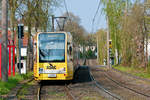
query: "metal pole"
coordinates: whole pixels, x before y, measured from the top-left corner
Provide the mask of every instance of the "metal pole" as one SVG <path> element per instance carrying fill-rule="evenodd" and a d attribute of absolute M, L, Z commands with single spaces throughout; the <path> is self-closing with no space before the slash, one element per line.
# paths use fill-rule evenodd
<path fill-rule="evenodd" d="M 13 45 L 13 76 L 15 76 L 15 45 Z"/>
<path fill-rule="evenodd" d="M 110 37 L 109 34 L 110 36 L 109 31 L 109 20 L 107 15 L 107 23 L 108 27 L 107 32 L 107 67 L 110 68 L 110 60 L 109 47 L 109 41 Z"/>
<path fill-rule="evenodd" d="M 21 25 L 19 23 L 18 28 L 18 34 L 19 38 L 18 41 L 19 53 L 19 72 L 21 75 Z"/>
<path fill-rule="evenodd" d="M 99 51 L 98 38 L 98 33 L 97 35 L 97 61 L 99 64 Z"/>
<path fill-rule="evenodd" d="M 54 27 L 55 23 L 54 24 L 55 20 L 56 20 L 58 26 L 60 31 L 64 31 L 64 28 L 65 22 L 67 18 L 68 17 L 54 17 L 54 15 L 52 15 L 52 30 L 54 33 L 55 29 L 55 25 Z M 57 19 L 64 19 L 62 26 L 62 28 L 60 25 L 58 20 Z"/>
<path fill-rule="evenodd" d="M 54 15 L 52 15 L 52 32 L 54 32 Z"/>
<path fill-rule="evenodd" d="M 2 78 L 2 74 L 1 67 L 2 69 L 1 62 L 1 57 L 2 59 L 1 54 L 1 42 L 0 45 L 0 78 Z"/>
<path fill-rule="evenodd" d="M 2 0 L 2 42 L 1 49 L 2 47 L 1 53 L 1 57 L 4 57 L 0 60 L 2 60 L 1 63 L 2 69 L 1 67 L 2 71 L 1 69 L 2 73 L 2 81 L 6 82 L 7 80 L 8 82 L 8 52 L 7 48 L 8 42 L 8 36 L 7 38 L 8 34 L 8 0 Z"/>
<path fill-rule="evenodd" d="M 12 56 L 11 51 L 11 45 L 9 43 L 8 47 L 9 51 L 9 67 L 8 72 L 8 76 L 11 76 L 11 54 Z"/>

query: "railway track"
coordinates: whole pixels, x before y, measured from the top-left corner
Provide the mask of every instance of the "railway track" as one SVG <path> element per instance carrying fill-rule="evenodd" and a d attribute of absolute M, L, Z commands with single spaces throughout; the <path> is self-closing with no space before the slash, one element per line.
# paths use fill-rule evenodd
<path fill-rule="evenodd" d="M 72 83 L 68 84 L 64 83 L 62 83 L 59 81 L 55 81 L 55 83 L 53 83 L 51 82 L 45 85 L 46 84 L 40 84 L 40 86 L 38 90 L 37 97 L 39 98 L 36 100 L 104 100 L 106 99 L 99 93 L 97 91 L 95 88 L 96 88 L 91 79 L 89 72 L 88 67 L 82 67 L 77 71 L 76 75 L 79 76 L 74 79 Z M 47 97 L 47 98 L 47 99 L 46 99 L 43 97 Z M 51 98 L 52 99 L 48 99 L 49 98 Z M 62 99 L 63 98 L 65 99 Z"/>
<path fill-rule="evenodd" d="M 133 78 L 147 82 L 150 82 L 150 80 L 149 79 L 145 79 L 131 74 L 117 70 L 117 69 L 112 68 L 112 70 L 113 70 L 120 73 L 128 76 Z"/>
<path fill-rule="evenodd" d="M 37 100 L 40 100 L 41 99 L 40 94 L 41 89 L 42 85 L 41 86 L 40 82 L 37 90 Z"/>
<path fill-rule="evenodd" d="M 99 90 L 99 91 L 103 91 L 105 95 L 105 97 L 107 97 L 108 98 L 114 100 L 112 99 L 118 100 L 122 100 L 121 97 L 120 97 L 117 95 L 108 90 L 104 87 L 97 81 L 95 79 L 92 74 L 91 72 L 90 74 L 91 78 L 94 82 L 94 83 Z M 107 95 L 108 96 L 106 96 L 106 95 Z"/>
<path fill-rule="evenodd" d="M 47 85 L 39 84 L 39 86 L 37 94 L 37 100 L 50 100 L 48 98 L 50 98 L 50 95 L 53 99 L 65 98 L 65 100 L 67 99 L 70 100 L 78 100 L 73 94 L 70 90 L 69 85 L 70 84 L 62 84 L 52 85 L 54 84 Z M 60 95 L 63 94 L 65 96 Z M 47 98 L 47 99 L 45 98 L 46 96 Z M 56 92 L 58 92 L 58 95 L 57 93 Z M 55 96 L 55 92 L 56 94 Z M 59 93 L 60 92 L 60 94 Z"/>
<path fill-rule="evenodd" d="M 109 74 L 109 73 L 103 70 L 99 70 L 105 72 L 104 76 L 105 74 L 105 78 L 106 77 L 110 80 L 117 84 L 118 85 L 125 88 L 130 90 L 136 93 L 144 96 L 150 98 L 150 95 L 148 94 L 146 94 L 141 91 L 141 92 L 127 86 L 125 85 L 127 84 L 124 84 L 113 79 Z M 130 74 L 124 73 L 114 69 L 112 69 L 118 72 L 122 73 L 131 77 L 135 79 L 141 80 L 144 81 L 150 82 L 149 80 L 143 79 L 139 77 L 134 76 Z"/>
<path fill-rule="evenodd" d="M 6 100 L 4 99 L 9 100 L 14 100 L 19 99 L 19 96 L 21 91 L 24 87 L 25 85 L 33 81 L 34 79 L 35 78 L 30 78 L 32 79 L 26 80 L 18 84 L 15 88 L 11 90 L 9 94 L 5 96 L 0 96 L 0 99 L 4 100 L 2 99 Z"/>
<path fill-rule="evenodd" d="M 22 86 L 26 85 L 34 80 L 34 78 L 31 79 L 24 83 L 22 85 L 17 91 L 16 93 L 16 97 L 18 97 L 21 91 L 24 87 Z"/>
<path fill-rule="evenodd" d="M 65 90 L 69 99 L 72 100 L 78 100 L 73 94 L 70 90 L 69 92 L 69 86 L 67 85 L 65 85 Z"/>
<path fill-rule="evenodd" d="M 106 77 L 113 82 L 122 87 L 127 89 L 136 93 L 144 96 L 150 98 L 150 95 L 146 94 L 143 93 L 129 87 L 124 84 L 122 84 L 113 79 L 107 74 L 105 74 L 105 78 Z"/>
<path fill-rule="evenodd" d="M 118 100 L 123 100 L 121 99 L 125 100 L 123 99 L 129 100 L 125 97 L 127 96 L 125 96 L 120 93 L 113 91 L 112 93 L 111 89 L 108 89 L 109 85 L 115 87 L 117 90 L 118 86 L 120 90 L 121 88 L 123 92 L 124 91 L 128 92 L 129 93 L 125 93 L 130 97 L 132 97 L 132 95 L 135 96 L 137 95 L 138 96 L 137 98 L 139 97 L 140 99 L 140 97 L 144 100 L 150 99 L 150 95 L 146 94 L 141 91 L 137 91 L 136 89 L 131 88 L 127 86 L 125 85 L 127 84 L 123 84 L 111 78 L 113 77 L 109 76 L 109 72 L 108 74 L 107 71 L 103 70 L 95 70 L 97 71 L 101 71 L 101 74 L 98 74 L 102 76 L 100 77 L 106 78 L 102 80 L 108 82 L 112 83 L 111 84 L 105 85 L 102 81 L 98 80 L 95 80 L 93 77 L 92 75 L 92 77 L 95 82 L 96 86 L 101 89 L 106 93 Z M 138 99 L 134 99 L 137 100 L 142 100 Z M 119 93 L 119 97 L 118 95 Z M 100 84 L 101 83 L 103 84 Z"/>

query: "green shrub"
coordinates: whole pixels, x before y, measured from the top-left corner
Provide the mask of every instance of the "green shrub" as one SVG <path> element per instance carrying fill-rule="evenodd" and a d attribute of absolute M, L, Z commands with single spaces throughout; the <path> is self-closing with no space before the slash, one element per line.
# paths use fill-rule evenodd
<path fill-rule="evenodd" d="M 14 76 L 12 76 L 8 78 L 8 82 L 2 82 L 0 79 L 0 95 L 6 94 L 20 82 L 20 81 L 25 80 L 31 78 L 32 74 L 32 72 L 27 73 L 29 74 L 25 74 L 23 75 L 17 74 Z"/>

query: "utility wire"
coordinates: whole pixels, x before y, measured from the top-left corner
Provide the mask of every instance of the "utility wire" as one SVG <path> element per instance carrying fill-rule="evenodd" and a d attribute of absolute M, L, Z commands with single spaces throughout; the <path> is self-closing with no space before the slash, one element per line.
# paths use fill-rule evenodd
<path fill-rule="evenodd" d="M 62 11 L 61 7 L 57 7 L 59 8 L 59 12 L 60 12 L 62 16 L 63 14 L 63 9 Z"/>
<path fill-rule="evenodd" d="M 66 2 L 66 0 L 64 0 L 64 3 L 65 7 L 68 17 L 70 16 L 68 10 Z"/>
<path fill-rule="evenodd" d="M 67 15 L 69 20 L 71 24 L 72 25 L 73 25 L 72 20 L 71 20 L 69 12 L 67 6 L 66 0 L 64 0 L 64 3 Z"/>
<path fill-rule="evenodd" d="M 101 2 L 100 0 L 99 1 L 99 3 L 96 11 L 94 16 L 92 20 L 92 28 L 91 33 L 95 32 L 94 31 L 94 25 L 95 19 L 100 8 Z"/>
<path fill-rule="evenodd" d="M 101 24 L 100 25 L 101 21 L 102 14 L 100 13 L 98 17 L 97 18 L 97 22 L 95 27 L 96 27 L 97 30 Z"/>

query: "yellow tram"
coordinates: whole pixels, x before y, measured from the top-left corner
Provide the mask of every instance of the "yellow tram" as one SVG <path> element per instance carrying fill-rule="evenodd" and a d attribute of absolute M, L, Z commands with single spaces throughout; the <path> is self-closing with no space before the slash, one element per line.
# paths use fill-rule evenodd
<path fill-rule="evenodd" d="M 73 58 L 73 48 L 72 37 L 70 33 L 64 32 L 41 32 L 37 34 L 36 39 L 36 50 L 35 54 L 34 69 L 34 76 L 35 80 L 72 80 L 73 78 L 74 71 Z"/>

